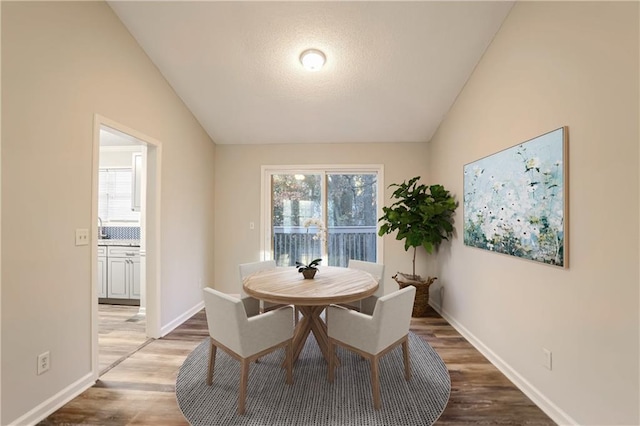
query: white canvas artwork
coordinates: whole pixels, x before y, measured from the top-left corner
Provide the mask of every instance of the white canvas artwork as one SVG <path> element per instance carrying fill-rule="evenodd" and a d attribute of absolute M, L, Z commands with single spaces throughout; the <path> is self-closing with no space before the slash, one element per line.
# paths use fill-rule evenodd
<path fill-rule="evenodd" d="M 464 166 L 464 241 L 466 245 L 561 267 L 568 267 L 567 246 L 567 168 L 568 128 L 562 127 Z"/>

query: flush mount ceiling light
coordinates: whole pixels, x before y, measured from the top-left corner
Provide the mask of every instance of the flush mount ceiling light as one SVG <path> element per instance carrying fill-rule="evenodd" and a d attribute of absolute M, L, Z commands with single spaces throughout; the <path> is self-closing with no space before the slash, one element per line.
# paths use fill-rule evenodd
<path fill-rule="evenodd" d="M 316 71 L 320 69 L 324 65 L 326 61 L 326 57 L 322 51 L 315 49 L 308 49 L 301 53 L 300 57 L 300 61 L 305 68 L 310 71 Z"/>

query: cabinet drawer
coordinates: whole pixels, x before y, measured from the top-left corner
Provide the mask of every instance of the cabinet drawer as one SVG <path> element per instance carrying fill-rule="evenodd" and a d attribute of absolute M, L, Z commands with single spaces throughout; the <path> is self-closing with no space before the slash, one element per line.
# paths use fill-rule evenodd
<path fill-rule="evenodd" d="M 140 255 L 140 247 L 127 247 L 111 246 L 107 247 L 108 251 L 108 257 L 134 257 Z"/>
<path fill-rule="evenodd" d="M 107 247 L 103 246 L 98 246 L 97 255 L 100 256 L 106 256 L 107 254 Z"/>

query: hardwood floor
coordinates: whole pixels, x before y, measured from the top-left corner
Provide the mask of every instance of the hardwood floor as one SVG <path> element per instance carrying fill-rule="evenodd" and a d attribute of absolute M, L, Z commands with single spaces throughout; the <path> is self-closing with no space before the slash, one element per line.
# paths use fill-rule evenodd
<path fill-rule="evenodd" d="M 175 396 L 175 381 L 179 367 L 187 356 L 208 335 L 205 313 L 201 311 L 164 338 L 151 342 L 102 376 L 96 384 L 47 418 L 40 425 L 78 424 L 92 425 L 188 425 L 178 408 Z M 412 319 L 411 330 L 427 341 L 440 355 L 449 368 L 452 386 L 450 400 L 437 425 L 551 425 L 556 424 L 538 408 L 437 313 L 431 309 L 428 317 Z"/>
<path fill-rule="evenodd" d="M 136 351 L 149 340 L 146 336 L 146 320 L 144 316 L 138 315 L 139 307 L 135 306 L 100 304 L 98 305 L 99 321 L 99 333 L 98 337 L 99 353 L 99 363 L 100 375 L 109 370 L 112 366 Z"/>
<path fill-rule="evenodd" d="M 446 408 L 436 424 L 441 425 L 555 425 L 555 423 L 463 337 L 436 312 L 429 306 L 428 318 L 412 318 L 411 330 L 429 343 L 438 353 L 448 367 L 451 380 L 451 394 Z"/>

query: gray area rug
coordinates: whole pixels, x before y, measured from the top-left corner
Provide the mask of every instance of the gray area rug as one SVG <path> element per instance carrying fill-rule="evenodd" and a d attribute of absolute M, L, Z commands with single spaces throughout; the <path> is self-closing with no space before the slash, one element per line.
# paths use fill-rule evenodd
<path fill-rule="evenodd" d="M 370 384 L 370 363 L 354 353 L 338 348 L 341 365 L 337 368 L 334 383 L 327 382 L 327 365 L 314 339 L 311 335 L 294 367 L 294 385 L 285 385 L 285 370 L 281 367 L 285 350 L 278 350 L 260 359 L 260 363 L 252 363 L 250 367 L 245 416 L 237 415 L 237 402 L 240 373 L 240 364 L 221 350 L 217 351 L 213 383 L 210 388 L 205 382 L 209 347 L 209 338 L 202 342 L 187 358 L 178 373 L 176 385 L 177 402 L 186 419 L 194 426 L 235 425 L 399 425 L 432 425 L 443 411 L 448 401 L 451 387 L 449 374 L 443 361 L 429 345 L 411 332 L 409 338 L 412 378 L 405 382 L 401 347 L 397 347 L 380 360 L 380 373 L 382 408 L 378 411 L 374 410 Z"/>

